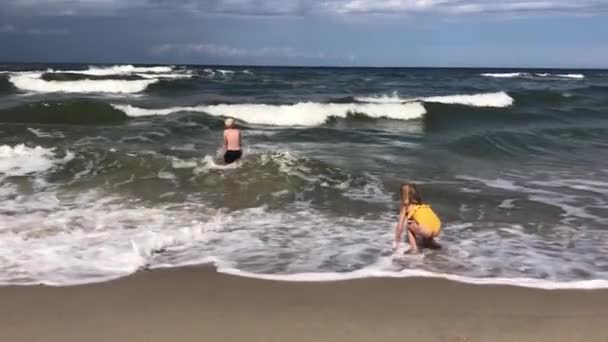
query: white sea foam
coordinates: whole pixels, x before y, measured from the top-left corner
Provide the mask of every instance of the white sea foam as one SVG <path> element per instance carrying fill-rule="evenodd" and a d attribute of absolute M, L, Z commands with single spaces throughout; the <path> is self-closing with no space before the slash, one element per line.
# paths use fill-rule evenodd
<path fill-rule="evenodd" d="M 450 104 L 456 104 L 480 107 L 509 107 L 514 103 L 514 99 L 509 96 L 506 92 L 499 92 L 495 93 L 489 93 L 469 95 L 461 95 L 443 96 L 427 97 L 423 99 L 426 102 Z"/>
<path fill-rule="evenodd" d="M 172 72 L 175 68 L 168 66 L 142 67 L 136 67 L 132 65 L 114 65 L 116 66 L 103 67 L 99 67 L 91 66 L 86 70 L 53 70 L 51 69 L 46 72 L 57 73 L 70 73 L 97 76 L 128 75 L 131 74 L 146 74 L 150 73 L 157 74 L 167 74 Z"/>
<path fill-rule="evenodd" d="M 28 284 L 71 285 L 109 280 L 129 275 L 143 268 L 162 268 L 211 263 L 216 265 L 219 272 L 240 276 L 281 281 L 316 282 L 378 277 L 392 278 L 415 277 L 442 278 L 474 284 L 500 284 L 548 289 L 569 288 L 608 288 L 608 280 L 558 281 L 552 276 L 568 274 L 571 267 L 599 260 L 593 255 L 586 257 L 578 251 L 562 250 L 558 256 L 540 255 L 544 247 L 524 245 L 533 237 L 520 227 L 492 227 L 485 231 L 471 230 L 472 224 L 450 225 L 446 231 L 442 256 L 467 268 L 466 276 L 428 269 L 432 264 L 424 254 L 415 258 L 404 260 L 406 267 L 396 266 L 385 252 L 390 248 L 394 215 L 376 219 L 365 217 L 335 217 L 315 210 L 305 203 L 299 203 L 290 210 L 276 212 L 262 207 L 245 209 L 231 213 L 206 207 L 190 198 L 183 203 L 151 207 L 105 194 L 92 192 L 66 197 L 53 192 L 37 192 L 3 199 L 3 209 L 20 215 L 0 215 L 0 284 Z M 533 267 L 552 270 L 551 279 L 511 276 L 519 274 L 516 267 Z M 496 277 L 483 276 L 496 263 L 501 264 Z M 510 264 L 507 268 L 502 263 L 508 252 L 518 250 L 517 256 L 509 254 Z M 288 164 L 290 157 L 277 157 Z M 478 240 L 484 241 L 484 245 L 477 245 Z"/>
<path fill-rule="evenodd" d="M 485 77 L 500 78 L 530 78 L 535 79 L 533 78 L 548 79 L 562 78 L 577 79 L 583 79 L 586 77 L 582 74 L 562 74 L 540 73 L 534 73 L 534 74 L 526 72 L 514 72 L 510 73 L 484 73 L 480 75 Z"/>
<path fill-rule="evenodd" d="M 565 78 L 579 79 L 583 79 L 586 77 L 582 74 L 558 74 L 555 76 Z"/>
<path fill-rule="evenodd" d="M 138 73 L 134 75 L 136 75 L 142 78 L 147 79 L 177 79 L 192 78 L 193 76 L 192 74 L 188 73 L 170 73 L 150 74 L 146 74 Z"/>
<path fill-rule="evenodd" d="M 97 93 L 120 94 L 130 94 L 142 92 L 150 85 L 162 79 L 173 79 L 190 78 L 194 75 L 189 71 L 183 70 L 175 70 L 174 67 L 167 66 L 147 67 L 137 67 L 130 65 L 118 65 L 106 67 L 96 67 L 92 66 L 85 70 L 57 70 L 49 69 L 43 72 L 16 72 L 10 74 L 9 81 L 17 88 L 25 91 L 46 93 L 53 92 L 76 93 Z M 141 77 L 141 80 L 108 79 L 96 80 L 50 81 L 45 80 L 41 77 L 47 73 L 57 74 L 66 73 L 78 74 L 88 76 L 127 76 L 131 75 Z"/>
<path fill-rule="evenodd" d="M 530 75 L 526 73 L 517 72 L 513 73 L 486 73 L 480 74 L 485 77 L 502 78 L 513 78 L 520 77 L 528 75 Z"/>
<path fill-rule="evenodd" d="M 458 282 L 480 285 L 504 285 L 551 290 L 560 289 L 593 289 L 608 288 L 608 280 L 600 279 L 565 282 L 559 282 L 547 280 L 528 278 L 480 278 L 470 277 L 412 269 L 406 269 L 399 271 L 389 271 L 380 269 L 373 267 L 351 272 L 318 272 L 290 274 L 261 274 L 243 271 L 233 268 L 219 266 L 218 272 L 237 276 L 267 280 L 293 282 L 322 282 L 339 281 L 370 278 L 440 278 Z"/>
<path fill-rule="evenodd" d="M 21 73 L 10 75 L 9 80 L 13 85 L 19 89 L 27 91 L 46 93 L 58 92 L 69 93 L 112 93 L 119 94 L 138 93 L 144 91 L 149 85 L 158 81 L 158 78 L 142 80 L 89 80 L 67 81 L 47 81 L 41 78 L 43 73 Z"/>
<path fill-rule="evenodd" d="M 362 102 L 375 103 L 382 103 L 386 104 L 393 103 L 402 103 L 415 101 L 419 101 L 433 103 L 456 104 L 478 107 L 506 107 L 510 106 L 514 103 L 514 99 L 509 96 L 506 92 L 484 93 L 476 94 L 465 94 L 412 98 L 400 98 L 395 91 L 390 95 L 384 95 L 376 97 L 358 97 L 355 99 Z"/>
<path fill-rule="evenodd" d="M 37 129 L 28 127 L 27 130 L 39 138 L 63 138 L 65 137 L 62 132 L 55 131 L 47 132 L 40 129 Z"/>
<path fill-rule="evenodd" d="M 13 147 L 6 145 L 0 147 L 0 177 L 5 176 L 22 176 L 30 174 L 40 173 L 48 170 L 52 168 L 57 164 L 63 164 L 73 159 L 74 155 L 68 152 L 64 158 L 57 158 L 53 149 L 49 149 L 38 146 L 33 149 L 24 145 L 18 145 Z"/>
<path fill-rule="evenodd" d="M 191 72 L 186 70 L 176 70 L 172 67 L 167 66 L 147 67 L 137 67 L 130 65 L 115 65 L 117 66 L 103 67 L 90 66 L 87 70 L 60 70 L 48 69 L 43 73 L 61 74 L 63 73 L 76 74 L 88 76 L 128 76 L 133 75 L 148 79 L 170 79 L 191 78 L 192 76 Z"/>
<path fill-rule="evenodd" d="M 216 69 L 215 71 L 223 75 L 223 76 L 230 75 L 234 74 L 236 72 L 232 70 L 230 70 Z"/>
<path fill-rule="evenodd" d="M 184 107 L 177 107 L 161 109 L 147 109 L 135 107 L 128 105 L 112 105 L 116 108 L 131 116 L 166 115 L 182 111 L 203 112 L 216 116 L 230 116 L 250 123 L 283 126 L 313 126 L 323 124 L 330 117 L 345 117 L 350 113 L 360 113 L 377 118 L 384 117 L 399 120 L 407 120 L 421 117 L 426 112 L 422 104 L 416 102 L 400 104 L 332 104 L 309 102 L 304 102 L 291 105 L 243 104 L 225 104 L 206 106 Z"/>

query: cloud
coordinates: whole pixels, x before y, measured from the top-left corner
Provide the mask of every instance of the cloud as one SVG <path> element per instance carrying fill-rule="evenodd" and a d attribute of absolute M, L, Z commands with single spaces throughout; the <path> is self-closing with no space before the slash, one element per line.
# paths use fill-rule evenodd
<path fill-rule="evenodd" d="M 389 0 L 382 1 L 366 0 L 334 0 L 321 2 L 327 12 L 345 14 L 379 14 L 417 13 L 424 12 L 431 13 L 454 14 L 493 13 L 501 13 L 542 12 L 553 13 L 557 12 L 566 13 L 579 12 L 577 13 L 604 11 L 608 11 L 608 1 L 580 0 L 576 2 L 568 0 L 507 0 L 503 1 L 485 0 Z"/>
<path fill-rule="evenodd" d="M 182 56 L 203 55 L 217 57 L 263 57 L 286 58 L 303 58 L 326 59 L 332 57 L 321 51 L 313 53 L 289 47 L 265 47 L 249 49 L 206 43 L 193 43 L 191 44 L 164 44 L 153 48 L 151 52 L 158 55 L 167 54 L 176 54 Z"/>
<path fill-rule="evenodd" d="M 403 14 L 416 13 L 432 13 L 456 15 L 465 14 L 504 13 L 504 14 L 523 13 L 590 14 L 608 13 L 608 0 L 505 0 L 501 1 L 491 0 L 131 0 L 127 1 L 119 0 L 5 0 L 3 7 L 13 11 L 43 15 L 95 15 L 122 14 L 124 10 L 185 11 L 205 14 L 287 16 L 312 14 L 327 15 Z"/>

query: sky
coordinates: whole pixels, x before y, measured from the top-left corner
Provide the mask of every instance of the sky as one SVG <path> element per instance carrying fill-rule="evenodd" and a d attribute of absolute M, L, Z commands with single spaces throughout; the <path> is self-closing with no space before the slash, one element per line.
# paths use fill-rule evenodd
<path fill-rule="evenodd" d="M 181 64 L 338 66 L 536 67 L 608 68 L 608 0 L 305 0 L 3 0 L 0 9 L 0 62 L 45 62 Z"/>

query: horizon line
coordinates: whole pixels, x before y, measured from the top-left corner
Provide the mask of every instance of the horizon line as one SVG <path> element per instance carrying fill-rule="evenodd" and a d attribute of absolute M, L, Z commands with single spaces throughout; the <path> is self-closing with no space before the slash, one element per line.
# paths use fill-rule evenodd
<path fill-rule="evenodd" d="M 355 65 L 281 65 L 259 64 L 218 64 L 212 63 L 208 64 L 200 63 L 145 63 L 123 62 L 45 62 L 38 61 L 34 62 L 5 61 L 0 61 L 0 64 L 9 65 L 46 65 L 50 64 L 61 65 L 130 65 L 153 66 L 189 66 L 212 67 L 260 68 L 317 68 L 340 69 L 480 69 L 511 70 L 515 69 L 524 70 L 578 70 L 601 71 L 608 70 L 608 67 L 567 67 L 563 66 L 557 67 L 545 66 L 541 67 L 527 66 L 391 66 L 371 65 L 367 66 Z"/>

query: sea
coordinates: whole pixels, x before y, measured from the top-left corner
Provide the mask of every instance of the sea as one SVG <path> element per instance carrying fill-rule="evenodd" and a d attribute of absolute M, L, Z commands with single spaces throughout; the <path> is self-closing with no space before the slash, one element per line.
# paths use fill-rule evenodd
<path fill-rule="evenodd" d="M 505 284 L 541 288 L 608 288 L 608 70 L 520 69 L 242 67 L 230 66 L 158 65 L 4 64 L 0 66 L 0 284 L 63 286 L 111 280 L 146 270 L 194 265 L 214 265 L 219 272 L 247 277 L 287 281 L 327 281 L 375 277 L 438 277 L 475 284 Z M 430 204 L 443 221 L 439 250 L 424 250 L 418 255 L 395 255 L 391 247 L 399 209 L 398 190 L 404 181 L 417 184 L 424 201 Z M 244 155 L 242 162 L 226 166 L 220 161 L 224 118 L 234 117 L 243 133 Z"/>

